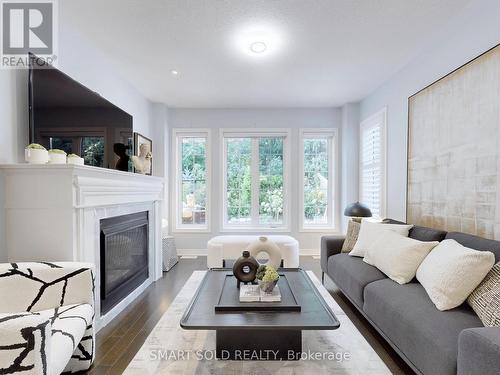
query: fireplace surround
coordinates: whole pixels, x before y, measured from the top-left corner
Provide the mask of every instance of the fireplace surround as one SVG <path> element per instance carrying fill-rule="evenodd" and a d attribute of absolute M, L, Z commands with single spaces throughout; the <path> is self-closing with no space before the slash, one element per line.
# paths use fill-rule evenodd
<path fill-rule="evenodd" d="M 164 182 L 162 178 L 87 166 L 63 165 L 51 164 L 45 165 L 14 164 L 0 166 L 0 196 L 3 191 L 5 230 L 5 246 L 9 262 L 34 261 L 72 261 L 92 263 L 95 268 L 95 326 L 97 331 L 106 325 L 132 302 L 153 282 L 162 276 L 161 232 L 162 199 L 164 195 Z M 109 306 L 101 307 L 101 221 L 131 214 L 147 213 L 147 277 L 142 282 L 119 301 L 115 301 Z"/>

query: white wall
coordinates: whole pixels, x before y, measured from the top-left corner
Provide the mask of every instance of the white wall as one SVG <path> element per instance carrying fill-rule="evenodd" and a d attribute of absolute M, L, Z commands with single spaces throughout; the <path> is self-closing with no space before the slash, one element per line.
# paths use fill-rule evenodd
<path fill-rule="evenodd" d="M 169 206 L 168 193 L 169 153 L 169 142 L 168 109 L 164 104 L 156 103 L 153 106 L 153 124 L 154 124 L 152 136 L 153 144 L 153 175 L 165 178 L 164 196 L 165 198 L 162 204 L 162 212 L 163 218 L 168 218 L 168 212 Z"/>
<path fill-rule="evenodd" d="M 388 121 L 387 125 L 388 147 L 387 159 L 388 163 L 387 198 L 387 216 L 402 220 L 406 219 L 406 169 L 408 97 L 482 53 L 500 43 L 500 23 L 498 17 L 500 13 L 500 0 L 477 0 L 464 9 L 459 16 L 443 26 L 442 30 L 434 36 L 428 47 L 421 55 L 361 102 L 360 111 L 361 119 L 365 119 L 387 105 Z"/>
<path fill-rule="evenodd" d="M 313 109 L 169 109 L 168 123 L 170 130 L 174 128 L 212 128 L 212 200 L 211 233 L 174 233 L 178 249 L 200 254 L 206 252 L 206 246 L 208 239 L 220 233 L 221 221 L 221 206 L 222 172 L 219 149 L 218 133 L 220 128 L 292 128 L 291 156 L 292 172 L 290 177 L 291 185 L 291 202 L 298 202 L 298 189 L 296 181 L 298 181 L 298 169 L 293 167 L 298 165 L 298 140 L 299 128 L 337 128 L 341 133 L 341 110 L 336 108 L 317 108 Z M 290 213 L 291 229 L 288 233 L 298 239 L 302 250 L 313 250 L 318 253 L 321 233 L 307 233 L 299 231 L 299 213 L 297 205 L 292 205 Z M 339 205 L 340 191 L 338 191 L 337 200 L 337 214 Z M 174 191 L 171 180 L 170 186 L 171 198 Z M 338 158 L 342 157 L 339 151 Z M 171 154 L 169 159 L 174 160 Z"/>
<path fill-rule="evenodd" d="M 342 155 L 341 162 L 341 196 L 340 213 L 342 228 L 342 232 L 346 231 L 348 219 L 343 214 L 344 208 L 349 204 L 359 200 L 359 122 L 359 103 L 348 103 L 342 107 L 342 119 L 341 144 Z"/>
<path fill-rule="evenodd" d="M 139 132 L 148 137 L 152 138 L 155 126 L 155 118 L 153 114 L 153 104 L 144 97 L 115 71 L 111 63 L 68 25 L 64 23 L 64 6 L 60 6 L 59 58 L 58 68 L 73 78 L 101 95 L 119 107 L 133 116 L 134 130 Z M 22 162 L 24 158 L 24 148 L 28 142 L 28 93 L 27 72 L 22 70 L 0 70 L 0 164 Z M 0 231 L 0 262 L 6 261 L 5 247 L 3 243 L 4 237 L 3 204 L 2 191 L 0 190 Z M 164 144 L 159 144 L 161 149 Z"/>

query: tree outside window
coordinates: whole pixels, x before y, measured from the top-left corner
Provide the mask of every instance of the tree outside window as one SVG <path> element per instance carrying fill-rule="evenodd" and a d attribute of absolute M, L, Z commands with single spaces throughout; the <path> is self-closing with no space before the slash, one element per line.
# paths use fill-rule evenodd
<path fill-rule="evenodd" d="M 181 177 L 181 200 L 182 204 L 181 221 L 183 225 L 189 224 L 202 225 L 206 224 L 207 188 L 206 181 L 207 177 L 206 174 L 207 170 L 206 161 L 206 138 L 192 137 L 183 137 L 181 145 L 181 163 L 180 167 Z"/>

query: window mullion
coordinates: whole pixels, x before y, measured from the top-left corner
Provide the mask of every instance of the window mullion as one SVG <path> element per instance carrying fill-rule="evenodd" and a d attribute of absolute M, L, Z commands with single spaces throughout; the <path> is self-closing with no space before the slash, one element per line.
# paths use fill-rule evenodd
<path fill-rule="evenodd" d="M 259 158 L 259 138 L 252 138 L 252 144 L 251 167 L 252 180 L 251 183 L 251 217 L 252 225 L 257 226 L 259 225 L 259 199 L 260 187 Z"/>

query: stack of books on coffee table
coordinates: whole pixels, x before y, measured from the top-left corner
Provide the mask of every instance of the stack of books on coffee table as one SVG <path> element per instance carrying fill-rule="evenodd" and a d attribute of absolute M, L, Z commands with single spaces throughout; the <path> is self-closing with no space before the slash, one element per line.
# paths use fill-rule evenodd
<path fill-rule="evenodd" d="M 279 287 L 280 286 L 276 286 L 271 293 L 267 293 L 262 290 L 258 285 L 240 285 L 240 293 L 239 298 L 240 302 L 281 302 L 281 295 Z"/>

